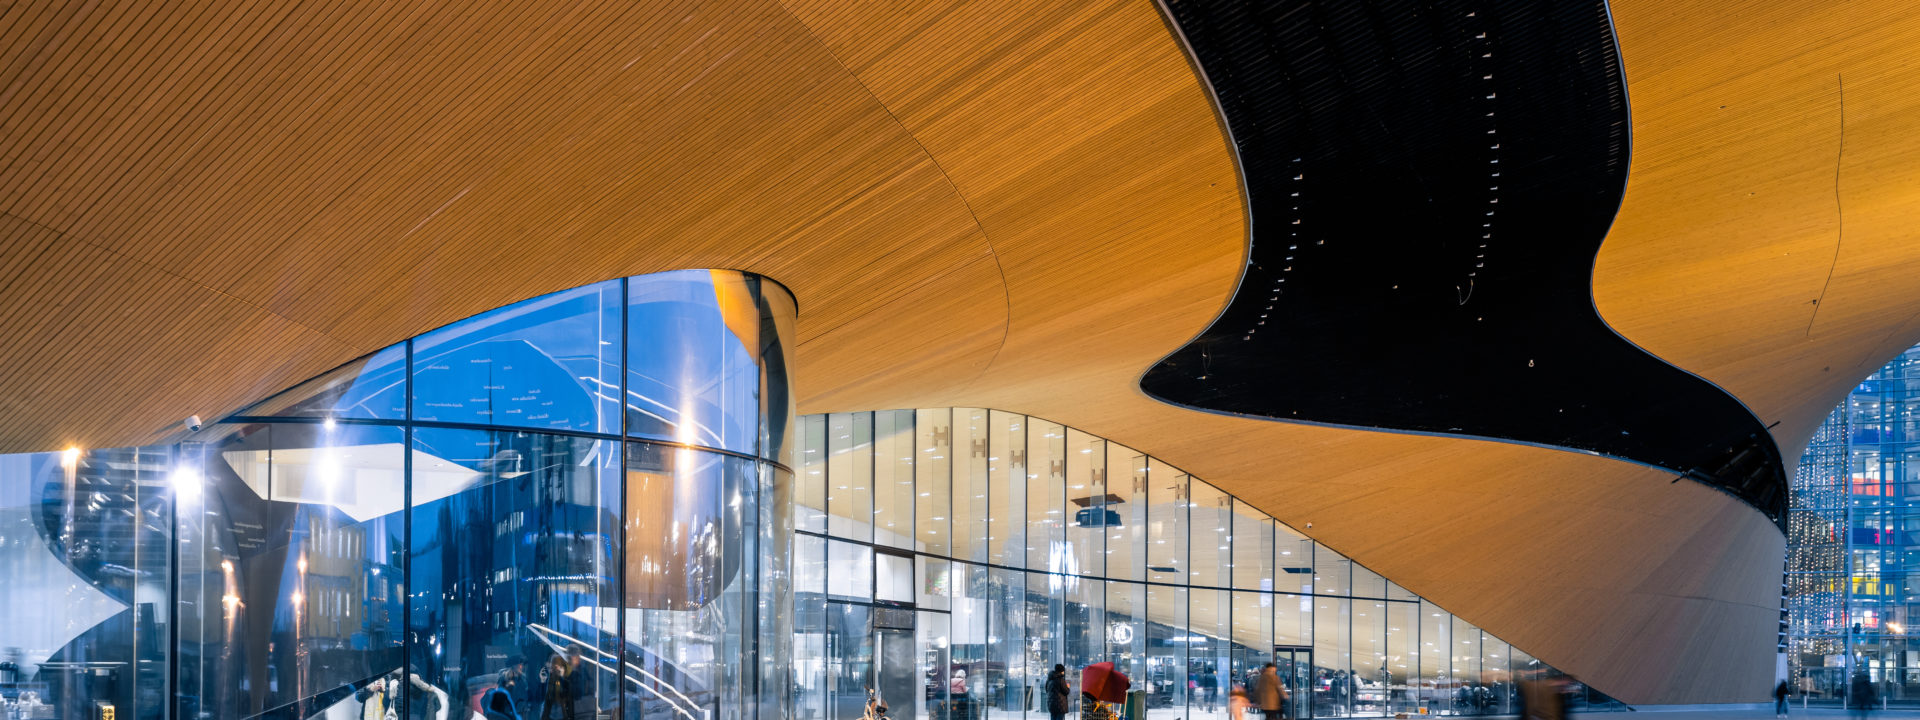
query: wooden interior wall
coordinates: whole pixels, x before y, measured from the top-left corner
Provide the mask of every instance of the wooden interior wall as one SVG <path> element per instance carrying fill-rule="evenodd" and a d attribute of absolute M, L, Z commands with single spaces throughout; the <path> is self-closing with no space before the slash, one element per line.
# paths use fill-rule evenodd
<path fill-rule="evenodd" d="M 0 355 L 0 452 L 136 444 L 171 437 L 186 414 L 212 418 L 390 342 L 513 301 L 610 277 L 683 267 L 728 267 L 764 273 L 793 288 L 801 308 L 798 384 L 802 412 L 966 405 L 1025 412 L 1121 441 L 1211 481 L 1506 640 L 1631 702 L 1756 701 L 1770 688 L 1782 537 L 1763 517 L 1732 498 L 1662 471 L 1599 457 L 1518 445 L 1284 424 L 1177 410 L 1142 396 L 1138 374 L 1204 327 L 1234 289 L 1247 226 L 1228 145 L 1182 52 L 1147 0 L 926 3 L 739 0 L 644 3 L 270 3 L 213 0 L 197 4 L 24 2 L 0 8 Z M 1920 30 L 1900 2 L 1751 4 L 1623 0 L 1615 5 L 1636 127 L 1627 203 L 1599 258 L 1594 290 L 1602 314 L 1630 340 L 1733 391 L 1776 429 L 1789 455 L 1852 382 L 1914 339 L 1920 284 L 1907 281 L 1920 255 L 1900 222 L 1912 200 L 1913 77 L 1898 61 Z M 1847 151 L 1838 152 L 1838 80 L 1848 87 Z M 1835 160 L 1847 230 L 1836 260 Z"/>

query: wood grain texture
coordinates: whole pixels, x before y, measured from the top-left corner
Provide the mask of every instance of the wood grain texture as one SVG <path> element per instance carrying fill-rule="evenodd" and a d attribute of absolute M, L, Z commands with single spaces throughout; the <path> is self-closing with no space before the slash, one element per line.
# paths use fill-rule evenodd
<path fill-rule="evenodd" d="M 801 310 L 797 378 L 802 412 L 967 405 L 1029 413 L 1123 442 L 1200 476 L 1527 651 L 1631 702 L 1759 701 L 1770 686 L 1782 537 L 1762 516 L 1730 497 L 1658 470 L 1588 455 L 1518 445 L 1285 424 L 1172 409 L 1139 393 L 1139 373 L 1201 330 L 1234 290 L 1248 233 L 1231 154 L 1199 83 L 1152 4 L 1139 0 L 928 2 L 437 2 L 40 2 L 0 5 L 0 370 L 0 451 L 136 444 L 168 438 L 186 414 L 216 417 L 390 342 L 520 299 L 611 277 L 691 266 L 761 272 L 793 288 Z M 1732 390 L 1771 423 L 1789 454 L 1857 378 L 1915 338 L 1918 253 L 1898 220 L 1911 215 L 1913 75 L 1895 62 L 1920 28 L 1895 1 L 1792 7 L 1722 2 L 1616 2 L 1637 133 L 1627 204 L 1600 257 L 1595 292 L 1602 314 L 1629 339 Z M 1839 75 L 1846 76 L 1850 135 L 1841 177 L 1847 236 L 1815 324 L 1808 305 L 1832 261 Z"/>

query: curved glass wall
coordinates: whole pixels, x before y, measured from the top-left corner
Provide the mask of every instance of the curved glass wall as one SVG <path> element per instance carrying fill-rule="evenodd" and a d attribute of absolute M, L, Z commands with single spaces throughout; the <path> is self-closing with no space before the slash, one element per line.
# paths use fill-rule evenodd
<path fill-rule="evenodd" d="M 794 511 L 795 718 L 858 718 L 868 687 L 877 687 L 897 718 L 1046 718 L 1044 679 L 1054 664 L 1067 665 L 1077 709 L 1081 666 L 1108 661 L 1132 679 L 1147 718 L 1227 718 L 1233 688 L 1254 689 L 1253 674 L 1272 661 L 1291 690 L 1289 717 L 1512 714 L 1518 707 L 1514 679 L 1552 669 L 1199 479 L 1131 448 L 1045 420 L 994 410 L 951 408 L 817 415 L 801 417 Z M 1574 708 L 1613 708 L 1619 705 L 1575 684 Z"/>
<path fill-rule="evenodd" d="M 0 696 L 14 717 L 115 720 L 115 716 L 194 719 L 481 720 L 502 697 L 520 720 L 787 718 L 792 605 L 788 575 L 791 403 L 787 388 L 795 308 L 785 289 L 756 276 L 724 271 L 683 271 L 615 280 L 539 297 L 464 320 L 381 350 L 227 418 L 177 446 L 0 457 L 0 569 L 6 569 L 9 622 L 0 635 Z"/>

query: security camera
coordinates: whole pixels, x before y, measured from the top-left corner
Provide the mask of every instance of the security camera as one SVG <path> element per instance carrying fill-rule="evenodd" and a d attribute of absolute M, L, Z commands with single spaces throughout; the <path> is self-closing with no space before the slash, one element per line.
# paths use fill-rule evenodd
<path fill-rule="evenodd" d="M 201 418 L 197 415 L 193 415 L 188 417 L 184 420 L 184 424 L 190 432 L 197 432 L 201 430 L 202 426 Z"/>

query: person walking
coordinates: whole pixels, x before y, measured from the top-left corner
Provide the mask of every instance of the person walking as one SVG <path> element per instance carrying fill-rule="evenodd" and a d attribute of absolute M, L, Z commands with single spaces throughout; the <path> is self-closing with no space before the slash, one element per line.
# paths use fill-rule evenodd
<path fill-rule="evenodd" d="M 1232 688 L 1228 703 L 1230 720 L 1246 720 L 1246 710 L 1251 705 L 1245 687 L 1237 683 Z"/>
<path fill-rule="evenodd" d="M 1854 716 L 1863 720 L 1868 717 L 1874 705 L 1877 701 L 1876 692 L 1868 674 L 1861 670 L 1853 675 L 1850 685 L 1848 703 L 1853 710 Z"/>
<path fill-rule="evenodd" d="M 573 704 L 575 694 L 572 689 L 569 674 L 570 668 L 566 658 L 560 655 L 555 655 L 550 658 L 547 668 L 543 674 L 543 701 L 538 720 L 573 720 L 574 713 Z"/>
<path fill-rule="evenodd" d="M 1255 700 L 1263 715 L 1270 720 L 1278 720 L 1284 716 L 1288 698 L 1288 693 L 1274 663 L 1269 662 L 1263 665 L 1255 690 Z"/>
<path fill-rule="evenodd" d="M 1775 706 L 1776 718 L 1784 718 L 1788 716 L 1788 701 L 1790 694 L 1790 688 L 1786 680 L 1781 679 L 1774 690 Z"/>
<path fill-rule="evenodd" d="M 1215 712 L 1218 683 L 1214 668 L 1211 664 L 1203 665 L 1198 682 L 1204 712 L 1211 714 Z"/>
<path fill-rule="evenodd" d="M 1056 664 L 1047 677 L 1044 688 L 1044 693 L 1048 712 L 1051 720 L 1063 720 L 1069 709 L 1071 691 L 1066 676 L 1066 670 L 1063 664 Z"/>
<path fill-rule="evenodd" d="M 583 664 L 584 656 L 584 646 L 577 644 L 568 647 L 566 661 L 568 671 L 567 675 L 571 693 L 571 706 L 574 713 L 574 720 L 593 720 L 597 714 L 596 685 L 596 675 L 591 664 Z"/>

